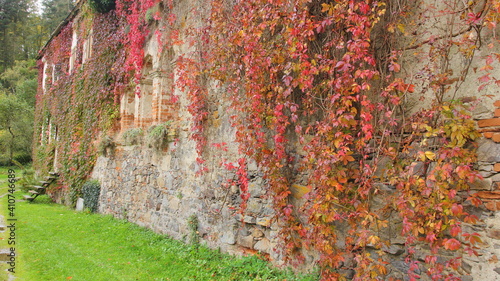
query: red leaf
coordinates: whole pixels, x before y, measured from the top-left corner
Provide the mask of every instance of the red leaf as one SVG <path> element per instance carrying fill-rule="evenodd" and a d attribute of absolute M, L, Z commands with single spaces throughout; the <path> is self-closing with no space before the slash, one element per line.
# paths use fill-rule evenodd
<path fill-rule="evenodd" d="M 446 241 L 444 243 L 444 248 L 448 250 L 457 250 L 461 247 L 461 243 L 457 240 L 453 238 L 451 239 L 446 239 Z"/>
<path fill-rule="evenodd" d="M 488 76 L 492 75 L 489 73 L 487 74 L 482 76 L 478 78 L 479 81 L 484 83 L 489 81 L 492 79 Z"/>
<path fill-rule="evenodd" d="M 455 203 L 455 204 L 452 205 L 451 210 L 453 214 L 453 215 L 458 216 L 462 215 L 463 213 L 463 206 Z"/>
<path fill-rule="evenodd" d="M 455 225 L 451 228 L 450 233 L 453 236 L 458 236 L 461 232 L 462 231 L 460 226 L 456 225 Z"/>

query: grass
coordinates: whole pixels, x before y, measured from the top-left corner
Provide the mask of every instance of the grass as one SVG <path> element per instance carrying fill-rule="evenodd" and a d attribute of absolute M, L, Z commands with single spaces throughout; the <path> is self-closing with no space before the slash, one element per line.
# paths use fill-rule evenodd
<path fill-rule="evenodd" d="M 297 276 L 290 272 L 269 267 L 266 262 L 255 257 L 237 258 L 202 247 L 193 247 L 182 243 L 125 221 L 108 216 L 83 212 L 76 212 L 64 206 L 48 203 L 39 197 L 34 203 L 16 202 L 17 217 L 16 242 L 17 259 L 16 274 L 17 280 L 87 280 L 91 281 L 108 280 L 261 280 L 317 280 L 316 276 Z M 0 212 L 6 213 L 6 201 L 4 197 Z M 15 197 L 21 198 L 22 194 L 18 192 Z M 2 185 L 0 191 L 6 193 Z"/>

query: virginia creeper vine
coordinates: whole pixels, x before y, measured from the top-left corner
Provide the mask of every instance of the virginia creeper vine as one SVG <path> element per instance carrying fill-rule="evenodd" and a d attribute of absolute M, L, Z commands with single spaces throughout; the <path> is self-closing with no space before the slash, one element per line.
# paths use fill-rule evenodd
<path fill-rule="evenodd" d="M 462 253 L 475 253 L 480 238 L 477 233 L 465 233 L 464 223 L 473 224 L 479 219 L 465 210 L 464 200 L 478 206 L 480 201 L 467 193 L 470 183 L 480 177 L 472 168 L 476 160 L 473 142 L 478 136 L 464 101 L 457 96 L 479 48 L 493 48 L 498 42 L 493 32 L 499 20 L 500 0 L 464 1 L 449 0 L 437 7 L 420 1 L 302 0 L 249 0 L 245 1 L 199 0 L 200 7 L 190 9 L 192 19 L 202 14 L 190 27 L 176 14 L 174 1 L 148 0 L 116 0 L 116 11 L 93 15 L 94 49 L 97 53 L 86 63 L 77 59 L 74 74 L 70 75 L 72 25 L 81 24 L 79 36 L 86 37 L 86 20 L 67 25 L 52 42 L 52 47 L 45 52 L 48 93 L 38 95 L 37 119 L 41 128 L 47 128 L 49 121 L 59 126 L 64 184 L 68 186 L 79 186 L 90 172 L 96 156 L 92 141 L 101 133 L 109 129 L 115 117 L 116 103 L 131 84 L 139 85 L 142 75 L 145 42 L 154 35 L 162 52 L 181 46 L 188 50 L 176 58 L 175 86 L 185 93 L 189 103 L 187 110 L 192 116 L 191 138 L 195 141 L 200 166 L 206 161 L 204 151 L 207 147 L 206 127 L 209 114 L 210 81 L 217 81 L 221 103 L 229 105 L 235 114 L 231 118 L 240 152 L 235 163 L 224 163 L 227 169 L 236 175 L 242 201 L 242 213 L 249 198 L 247 160 L 255 161 L 264 175 L 280 228 L 285 259 L 294 262 L 304 261 L 309 250 L 318 253 L 323 280 L 341 280 L 346 269 L 352 271 L 354 280 L 382 280 L 388 273 L 388 260 L 384 250 L 391 244 L 390 224 L 396 222 L 401 226 L 395 231 L 405 237 L 404 254 L 410 279 L 415 280 L 422 271 L 434 280 L 458 280 L 454 271 L 460 266 Z M 493 62 L 500 58 L 498 54 L 486 55 L 480 90 L 498 81 L 491 73 Z M 438 26 L 440 34 L 427 34 L 425 28 L 426 20 L 417 16 L 446 18 L 445 24 Z M 311 191 L 301 200 L 294 199 L 291 187 L 296 183 Z M 423 62 L 415 62 L 418 73 L 406 68 L 412 58 L 409 52 L 424 56 Z M 41 156 L 54 153 L 54 147 L 43 141 L 36 149 Z M 424 95 L 434 97 L 428 106 L 410 106 L 423 100 Z M 456 256 L 445 260 L 436 258 L 441 251 L 451 252 Z M 450 63 L 458 57 L 464 61 L 460 69 L 453 69 Z M 424 258 L 416 257 L 422 244 L 429 249 Z M 383 205 L 373 203 L 379 194 L 386 197 Z M 79 59 L 83 49 L 81 41 L 75 51 Z M 482 34 L 489 34 L 490 42 L 483 42 Z M 90 102 L 95 108 L 84 108 Z M 37 135 L 48 134 L 38 129 Z"/>

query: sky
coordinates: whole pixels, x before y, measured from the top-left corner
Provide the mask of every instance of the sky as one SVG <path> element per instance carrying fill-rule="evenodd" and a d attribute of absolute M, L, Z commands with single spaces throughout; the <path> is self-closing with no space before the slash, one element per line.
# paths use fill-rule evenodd
<path fill-rule="evenodd" d="M 37 11 L 37 15 L 38 14 L 40 15 L 42 12 L 42 0 L 35 0 L 36 5 L 37 9 L 36 13 Z"/>

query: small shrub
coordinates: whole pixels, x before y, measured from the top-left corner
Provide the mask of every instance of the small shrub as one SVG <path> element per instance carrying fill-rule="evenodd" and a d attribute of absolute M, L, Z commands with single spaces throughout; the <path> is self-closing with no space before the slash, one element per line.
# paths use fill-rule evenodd
<path fill-rule="evenodd" d="M 143 134 L 143 130 L 140 128 L 135 128 L 125 131 L 122 136 L 123 138 L 125 146 L 126 145 L 140 145 L 142 142 Z"/>
<path fill-rule="evenodd" d="M 114 155 L 114 151 L 116 147 L 116 144 L 111 137 L 107 136 L 104 136 L 99 144 L 98 148 L 98 152 L 102 155 L 106 157 L 112 156 Z"/>
<path fill-rule="evenodd" d="M 146 143 L 148 147 L 153 148 L 157 150 L 161 150 L 167 146 L 169 141 L 169 134 L 170 122 L 166 122 L 161 124 L 153 126 L 148 129 L 148 133 L 146 139 Z"/>
<path fill-rule="evenodd" d="M 100 183 L 96 180 L 92 180 L 85 182 L 85 183 L 82 188 L 82 196 L 84 200 L 84 204 L 85 208 L 87 208 L 92 212 L 97 212 L 98 208 L 99 199 L 100 191 Z"/>
<path fill-rule="evenodd" d="M 160 12 L 160 6 L 161 5 L 157 4 L 153 6 L 146 11 L 145 18 L 146 21 L 149 22 L 153 20 L 154 20 L 154 15 Z"/>
<path fill-rule="evenodd" d="M 39 182 L 37 178 L 36 177 L 34 169 L 29 165 L 26 166 L 19 162 L 14 159 L 13 161 L 12 161 L 16 167 L 22 170 L 22 171 L 20 179 L 16 184 L 18 185 L 23 192 L 27 192 L 29 190 L 35 185 L 39 184 Z"/>
<path fill-rule="evenodd" d="M 33 169 L 26 169 L 22 171 L 22 175 L 20 180 L 17 183 L 17 184 L 23 192 L 27 192 L 29 190 L 35 185 L 39 184 L 35 176 L 35 173 Z"/>
<path fill-rule="evenodd" d="M 22 164 L 28 164 L 32 162 L 32 157 L 30 153 L 16 153 L 15 155 L 14 153 L 13 160 L 14 160 Z"/>
<path fill-rule="evenodd" d="M 189 239 L 189 243 L 194 246 L 197 247 L 198 247 L 200 242 L 198 233 L 199 221 L 196 215 L 194 214 L 193 214 L 187 219 L 189 229 L 190 229 Z"/>

